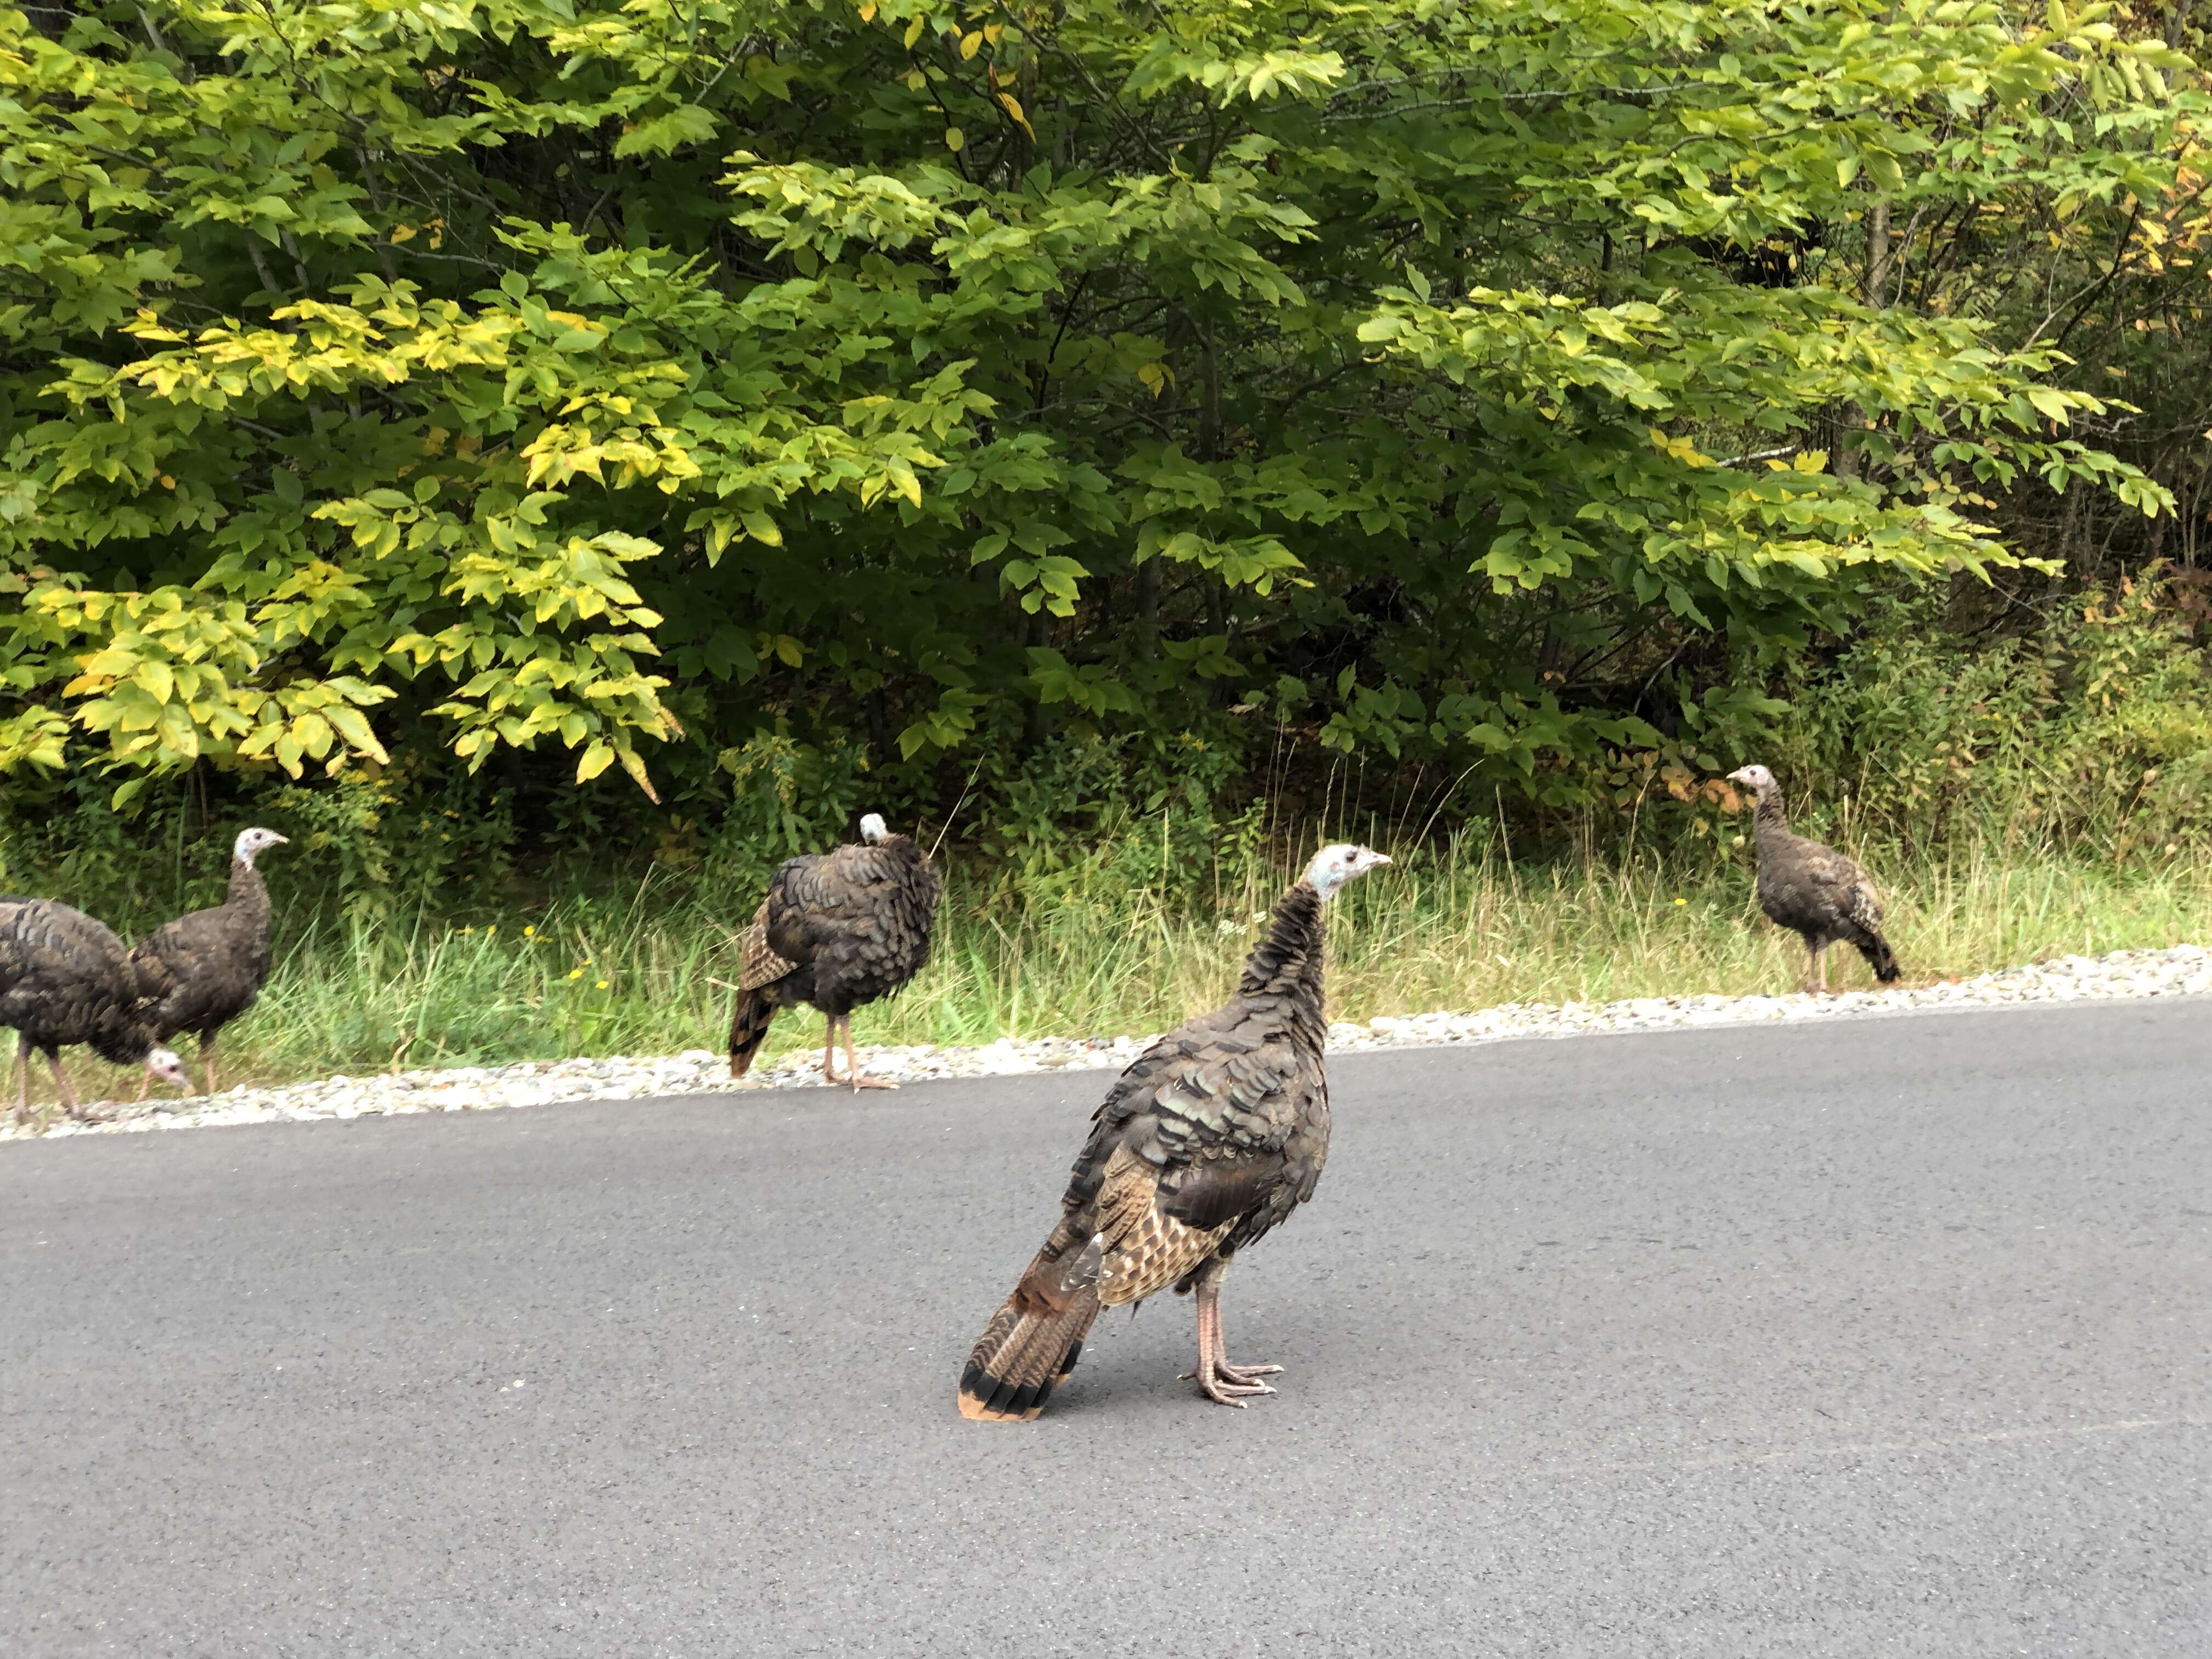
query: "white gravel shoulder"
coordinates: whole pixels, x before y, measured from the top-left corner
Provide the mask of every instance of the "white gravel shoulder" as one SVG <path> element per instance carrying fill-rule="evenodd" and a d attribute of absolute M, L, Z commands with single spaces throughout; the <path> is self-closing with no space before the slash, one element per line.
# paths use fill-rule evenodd
<path fill-rule="evenodd" d="M 1442 1012 L 1331 1024 L 1329 1048 L 1343 1052 L 1683 1028 L 1726 1026 L 2118 999 L 2212 995 L 2212 951 L 2187 944 L 2166 950 L 2122 951 L 2099 957 L 2069 957 L 1957 981 L 1907 988 L 1733 997 L 1717 994 L 1638 999 L 1601 1004 L 1515 1004 L 1464 1012 Z M 0 1141 L 205 1127 L 489 1109 L 574 1101 L 821 1089 L 818 1051 L 794 1053 L 739 1081 L 729 1078 L 724 1054 L 696 1048 L 672 1056 L 568 1060 L 331 1078 L 275 1087 L 239 1086 L 211 1097 L 99 1105 L 104 1121 L 54 1121 L 43 1130 L 0 1115 Z M 1066 1069 L 1120 1070 L 1153 1039 L 1151 1037 L 1006 1039 L 979 1048 L 876 1047 L 860 1049 L 867 1073 L 902 1081 L 1033 1073 Z"/>

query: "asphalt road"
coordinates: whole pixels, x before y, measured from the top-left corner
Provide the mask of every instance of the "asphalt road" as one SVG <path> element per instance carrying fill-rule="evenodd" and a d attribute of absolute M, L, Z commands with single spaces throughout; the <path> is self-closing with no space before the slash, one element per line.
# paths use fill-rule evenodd
<path fill-rule="evenodd" d="M 1281 1395 L 1237 1413 L 1194 1397 L 1188 1304 L 1171 1297 L 1102 1322 L 1073 1381 L 1034 1425 L 969 1425 L 952 1403 L 967 1347 L 1042 1234 L 1103 1073 L 939 1085 L 860 1098 L 793 1093 L 54 1141 L 0 1148 L 0 1653 L 249 1656 L 1241 1655 L 2190 1656 L 2212 1651 L 2212 1005 L 2172 1002 L 1582 1039 L 1346 1057 L 1335 1066 L 1336 1146 L 1316 1201 L 1238 1264 L 1224 1299 L 1231 1355 L 1286 1364 Z"/>

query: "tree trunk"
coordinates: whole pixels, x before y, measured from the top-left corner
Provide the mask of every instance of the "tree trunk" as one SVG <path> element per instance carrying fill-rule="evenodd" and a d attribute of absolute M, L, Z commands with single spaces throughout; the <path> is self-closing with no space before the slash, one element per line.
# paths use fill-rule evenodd
<path fill-rule="evenodd" d="M 1867 215 L 1867 252 L 1862 293 L 1863 303 L 1872 309 L 1884 309 L 1890 264 L 1890 204 L 1887 197 L 1875 198 Z M 1861 404 L 1850 404 L 1848 419 L 1851 430 L 1839 434 L 1832 465 L 1838 477 L 1854 480 L 1861 475 L 1862 465 L 1859 449 L 1862 435 L 1874 423 L 1874 414 Z"/>

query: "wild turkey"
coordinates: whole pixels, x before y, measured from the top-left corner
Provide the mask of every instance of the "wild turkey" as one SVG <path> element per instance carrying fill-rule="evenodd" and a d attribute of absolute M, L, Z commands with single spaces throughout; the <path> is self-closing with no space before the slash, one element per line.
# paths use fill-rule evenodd
<path fill-rule="evenodd" d="M 1881 930 L 1883 912 L 1879 896 L 1866 872 L 1856 860 L 1820 842 L 1791 833 L 1778 786 L 1768 769 L 1754 763 L 1730 774 L 1729 778 L 1753 788 L 1757 802 L 1753 825 L 1758 861 L 1757 895 L 1763 912 L 1773 922 L 1799 933 L 1810 952 L 1804 989 L 1810 994 L 1827 991 L 1825 951 L 1835 942 L 1849 942 L 1859 950 L 1882 983 L 1899 978 L 1899 964 Z"/>
<path fill-rule="evenodd" d="M 63 1106 L 73 1118 L 86 1117 L 59 1066 L 58 1049 L 65 1045 L 88 1044 L 103 1059 L 118 1065 L 143 1064 L 152 1077 L 180 1087 L 190 1086 L 179 1060 L 161 1041 L 149 1016 L 150 1003 L 126 949 L 109 927 L 81 911 L 56 901 L 0 897 L 0 1025 L 19 1033 L 17 1121 L 29 1119 L 29 1060 L 34 1049 L 45 1054 Z"/>
<path fill-rule="evenodd" d="M 871 813 L 861 819 L 862 844 L 844 844 L 828 854 L 804 854 L 787 860 L 771 875 L 763 903 L 741 941 L 742 964 L 728 1044 L 732 1077 L 745 1076 L 778 1009 L 806 1002 L 822 1011 L 829 1019 L 822 1070 L 826 1083 L 837 1084 L 833 1055 L 842 1030 L 853 1088 L 896 1088 L 896 1083 L 861 1074 L 851 1036 L 850 1011 L 901 989 L 927 964 L 942 884 L 928 856 L 908 837 L 890 834 L 881 816 Z"/>
<path fill-rule="evenodd" d="M 216 1041 L 222 1027 L 253 1006 L 270 969 L 270 900 L 254 860 L 263 849 L 287 843 L 287 838 L 266 829 L 248 828 L 235 837 L 227 897 L 222 905 L 191 913 L 166 924 L 131 951 L 142 983 L 155 1000 L 150 1017 L 163 1042 L 185 1030 L 196 1036 L 207 1094 L 216 1093 Z"/>
<path fill-rule="evenodd" d="M 1222 1009 L 1189 1021 L 1154 1044 L 1124 1073 L 1094 1116 L 1094 1127 L 1072 1171 L 1060 1221 L 975 1346 L 959 1383 L 958 1410 L 971 1420 L 1032 1420 L 1073 1368 L 1100 1309 L 1137 1303 L 1165 1289 L 1196 1292 L 1198 1361 L 1192 1376 L 1208 1400 L 1242 1407 L 1245 1396 L 1274 1392 L 1261 1379 L 1279 1365 L 1231 1365 L 1225 1355 L 1218 1304 L 1221 1283 L 1237 1251 L 1259 1239 L 1313 1194 L 1327 1156 L 1331 1130 L 1324 1060 L 1324 903 L 1347 882 L 1390 860 L 1362 847 L 1327 846 L 1275 905 L 1266 932 L 1248 957 L 1236 996 Z"/>

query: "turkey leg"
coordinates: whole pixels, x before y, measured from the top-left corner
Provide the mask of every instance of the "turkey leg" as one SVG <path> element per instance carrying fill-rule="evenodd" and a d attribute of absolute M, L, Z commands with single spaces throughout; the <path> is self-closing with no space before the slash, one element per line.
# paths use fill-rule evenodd
<path fill-rule="evenodd" d="M 216 1093 L 216 1036 L 212 1032 L 202 1036 L 199 1040 L 198 1050 L 204 1073 L 205 1094 L 211 1097 Z"/>
<path fill-rule="evenodd" d="M 1827 945 L 1825 942 L 1808 942 L 1809 957 L 1804 988 L 1808 994 L 1824 994 L 1828 991 L 1825 957 Z"/>
<path fill-rule="evenodd" d="M 1259 1378 L 1282 1371 L 1282 1366 L 1272 1364 L 1234 1366 L 1226 1358 L 1218 1304 L 1220 1292 L 1218 1276 L 1201 1277 L 1195 1289 L 1199 1357 L 1196 1370 L 1184 1377 L 1199 1381 L 1202 1393 L 1217 1403 L 1243 1407 L 1245 1396 L 1273 1394 L 1277 1391 Z"/>
<path fill-rule="evenodd" d="M 29 1079 L 31 1062 L 31 1043 L 27 1037 L 21 1038 L 16 1061 L 18 1098 L 15 1115 L 18 1123 L 28 1122 L 32 1116 L 29 1098 Z"/>
<path fill-rule="evenodd" d="M 851 1087 L 856 1092 L 864 1088 L 895 1090 L 899 1086 L 896 1081 L 868 1076 L 863 1073 L 860 1067 L 851 1032 L 849 1016 L 844 1016 L 833 1022 L 834 1026 L 842 1030 L 848 1063 Z M 832 1077 L 832 1083 L 839 1080 Z"/>
<path fill-rule="evenodd" d="M 72 1119 L 88 1121 L 104 1121 L 100 1115 L 89 1113 L 80 1104 L 68 1084 L 58 1058 L 58 1051 L 50 1051 L 46 1057 L 63 1106 Z"/>

